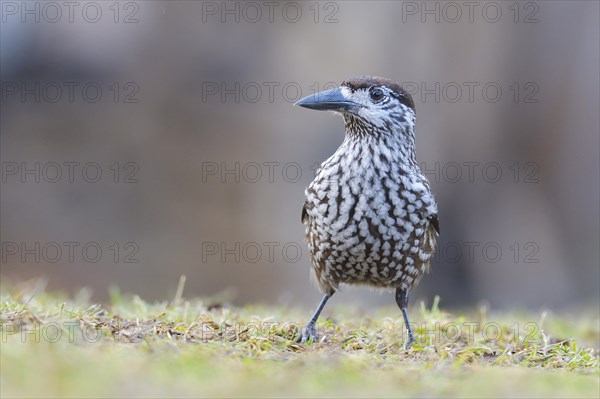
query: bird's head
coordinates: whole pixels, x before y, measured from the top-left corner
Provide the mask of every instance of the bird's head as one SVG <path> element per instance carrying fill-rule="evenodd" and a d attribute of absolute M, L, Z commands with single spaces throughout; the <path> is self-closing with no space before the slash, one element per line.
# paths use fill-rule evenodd
<path fill-rule="evenodd" d="M 385 78 L 370 76 L 360 76 L 344 81 L 340 87 L 316 93 L 301 99 L 294 104 L 310 109 L 334 111 L 343 115 L 345 121 L 347 133 L 361 136 L 369 135 L 407 134 L 412 137 L 415 123 L 415 108 L 412 96 L 397 83 Z"/>

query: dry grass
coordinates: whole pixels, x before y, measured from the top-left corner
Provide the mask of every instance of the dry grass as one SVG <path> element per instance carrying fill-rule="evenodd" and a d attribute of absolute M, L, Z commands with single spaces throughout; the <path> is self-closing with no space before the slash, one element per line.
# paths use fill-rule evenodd
<path fill-rule="evenodd" d="M 449 396 L 600 397 L 598 344 L 600 336 L 597 307 L 575 317 L 519 312 L 497 314 L 482 308 L 460 314 L 450 314 L 439 309 L 437 299 L 431 308 L 419 307 L 411 310 L 416 326 L 417 343 L 409 352 L 403 349 L 404 329 L 399 312 L 393 307 L 378 310 L 367 316 L 349 308 L 327 308 L 319 330 L 319 342 L 312 345 L 297 344 L 292 340 L 300 324 L 310 315 L 297 309 L 251 306 L 235 308 L 216 301 L 181 299 L 181 290 L 173 301 L 150 304 L 135 296 L 123 296 L 113 289 L 109 305 L 90 304 L 88 291 L 83 290 L 73 298 L 50 292 L 37 292 L 21 287 L 3 287 L 0 307 L 0 323 L 2 336 L 1 367 L 1 397 L 49 396 L 108 397 L 185 396 L 190 397 L 238 396 L 371 397 Z"/>

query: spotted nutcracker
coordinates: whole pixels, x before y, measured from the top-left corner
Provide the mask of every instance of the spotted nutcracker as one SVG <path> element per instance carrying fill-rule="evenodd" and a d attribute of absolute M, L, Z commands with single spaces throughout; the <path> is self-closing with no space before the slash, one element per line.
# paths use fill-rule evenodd
<path fill-rule="evenodd" d="M 396 82 L 381 77 L 363 76 L 346 80 L 340 87 L 320 92 L 300 100 L 295 104 L 309 109 L 334 111 L 343 117 L 345 125 L 345 138 L 333 155 L 319 166 L 315 178 L 306 190 L 301 219 L 306 226 L 306 233 L 315 278 L 324 296 L 311 319 L 301 331 L 298 342 L 316 341 L 315 324 L 325 304 L 341 284 L 362 284 L 380 288 L 395 289 L 396 301 L 402 312 L 408 333 L 407 350 L 413 344 L 414 337 L 407 313 L 408 293 L 428 270 L 439 232 L 437 206 L 427 178 L 422 174 L 416 161 L 415 148 L 415 107 L 412 97 Z"/>

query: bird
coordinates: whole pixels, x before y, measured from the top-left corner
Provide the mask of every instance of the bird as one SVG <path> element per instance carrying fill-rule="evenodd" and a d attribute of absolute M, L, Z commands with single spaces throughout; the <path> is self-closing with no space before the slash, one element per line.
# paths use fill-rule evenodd
<path fill-rule="evenodd" d="M 415 104 L 410 94 L 399 84 L 392 80 L 376 76 L 357 76 L 345 81 L 338 87 L 312 94 L 297 101 L 295 105 L 314 110 L 332 111 L 344 117 L 345 137 L 338 149 L 316 169 L 315 178 L 306 189 L 301 215 L 310 254 L 313 276 L 323 296 L 312 317 L 296 336 L 296 341 L 302 343 L 316 342 L 316 322 L 326 303 L 342 284 L 363 285 L 394 291 L 396 302 L 401 311 L 408 337 L 405 348 L 410 349 L 415 340 L 407 309 L 410 291 L 429 270 L 439 234 L 438 208 L 428 180 L 417 163 L 415 149 Z"/>

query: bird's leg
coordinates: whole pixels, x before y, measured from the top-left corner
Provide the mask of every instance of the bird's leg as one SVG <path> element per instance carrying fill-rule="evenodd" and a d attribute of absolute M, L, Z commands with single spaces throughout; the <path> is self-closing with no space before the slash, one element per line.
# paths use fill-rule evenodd
<path fill-rule="evenodd" d="M 320 314 L 328 300 L 333 294 L 325 294 L 316 310 L 310 320 L 307 324 L 302 330 L 299 336 L 295 341 L 301 343 L 306 343 L 310 341 L 315 342 L 316 340 L 316 335 L 315 326 L 318 318 Z"/>
<path fill-rule="evenodd" d="M 408 341 L 405 347 L 406 350 L 410 349 L 412 345 L 415 341 L 414 335 L 409 321 L 407 309 L 408 301 L 408 290 L 402 289 L 399 286 L 396 291 L 396 301 L 402 312 L 405 324 L 408 334 Z"/>

